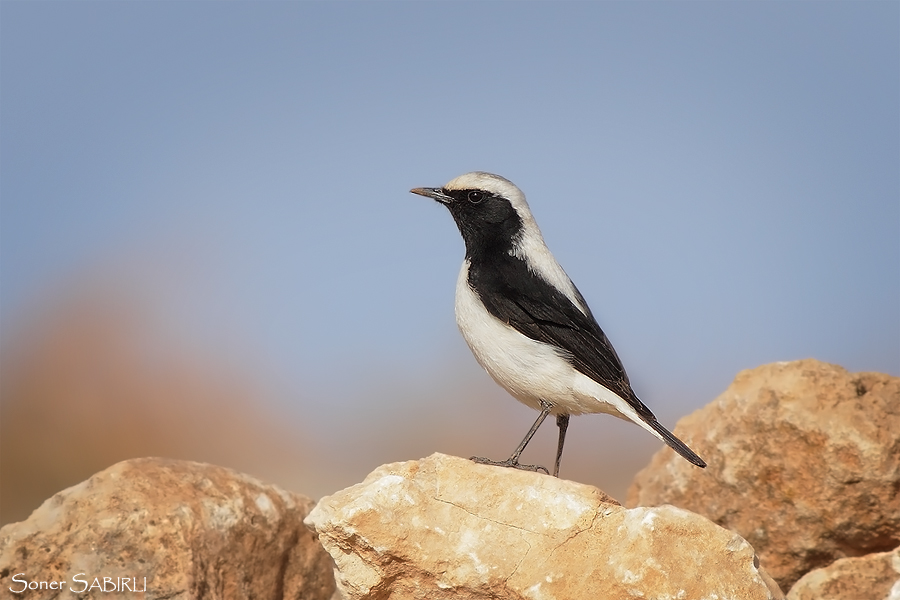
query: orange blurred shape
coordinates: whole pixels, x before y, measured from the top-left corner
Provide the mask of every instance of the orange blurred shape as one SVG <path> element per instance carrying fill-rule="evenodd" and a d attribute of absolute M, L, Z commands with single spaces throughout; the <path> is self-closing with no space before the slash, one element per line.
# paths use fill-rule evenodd
<path fill-rule="evenodd" d="M 19 319 L 11 334 L 5 334 L 0 367 L 0 523 L 22 520 L 46 498 L 121 460 L 149 455 L 201 461 L 231 467 L 268 480 L 281 479 L 287 470 L 303 471 L 304 464 L 299 432 L 290 431 L 269 414 L 269 400 L 240 367 L 219 364 L 186 349 L 184 343 L 160 334 L 145 303 L 103 286 L 95 289 L 73 293 Z"/>

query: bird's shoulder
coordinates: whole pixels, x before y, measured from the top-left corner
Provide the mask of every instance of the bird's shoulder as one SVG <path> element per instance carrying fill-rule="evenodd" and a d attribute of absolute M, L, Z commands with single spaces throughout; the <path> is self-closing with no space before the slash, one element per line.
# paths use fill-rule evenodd
<path fill-rule="evenodd" d="M 468 283 L 494 315 L 502 320 L 513 317 L 526 320 L 542 320 L 558 321 L 576 326 L 578 321 L 584 321 L 577 316 L 584 314 L 564 292 L 530 268 L 525 261 L 515 256 L 505 253 L 500 255 L 470 258 L 468 262 Z M 513 315 L 502 314 L 504 310 L 512 310 Z"/>

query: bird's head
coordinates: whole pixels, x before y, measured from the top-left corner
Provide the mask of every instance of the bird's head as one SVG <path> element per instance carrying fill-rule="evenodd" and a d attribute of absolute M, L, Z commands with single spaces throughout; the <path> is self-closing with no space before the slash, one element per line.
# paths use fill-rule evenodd
<path fill-rule="evenodd" d="M 457 177 L 440 188 L 414 188 L 410 192 L 431 198 L 445 205 L 450 211 L 465 241 L 468 256 L 485 252 L 512 251 L 526 233 L 532 230 L 539 235 L 537 228 L 523 193 L 510 181 L 497 175 L 483 172 L 471 172 Z"/>

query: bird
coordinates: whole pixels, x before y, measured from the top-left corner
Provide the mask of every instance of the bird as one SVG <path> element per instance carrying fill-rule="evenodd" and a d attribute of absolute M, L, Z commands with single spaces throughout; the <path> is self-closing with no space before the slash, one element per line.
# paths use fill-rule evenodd
<path fill-rule="evenodd" d="M 506 178 L 478 170 L 458 176 L 441 187 L 418 187 L 409 191 L 434 200 L 448 208 L 465 243 L 465 258 L 458 276 L 455 295 L 455 315 L 458 328 L 480 366 L 514 398 L 541 413 L 510 457 L 502 462 L 475 456 L 470 459 L 477 463 L 550 473 L 544 466 L 519 463 L 522 452 L 549 414 L 555 415 L 559 432 L 553 475 L 558 477 L 567 428 L 571 415 L 606 413 L 637 424 L 667 444 L 688 462 L 704 469 L 706 462 L 665 427 L 635 393 L 620 359 L 579 291 L 547 247 L 522 191 Z"/>

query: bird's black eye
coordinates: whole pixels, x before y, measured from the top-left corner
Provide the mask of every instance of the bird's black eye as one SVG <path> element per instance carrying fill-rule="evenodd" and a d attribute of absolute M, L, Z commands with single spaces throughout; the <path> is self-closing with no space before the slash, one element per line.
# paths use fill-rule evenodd
<path fill-rule="evenodd" d="M 480 203 L 485 197 L 485 193 L 477 190 L 473 190 L 468 192 L 467 197 L 470 203 L 476 204 Z"/>

